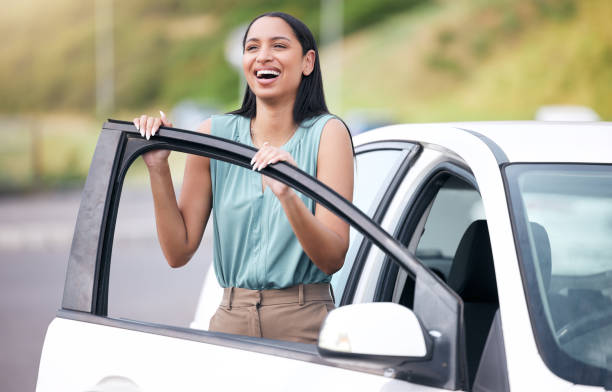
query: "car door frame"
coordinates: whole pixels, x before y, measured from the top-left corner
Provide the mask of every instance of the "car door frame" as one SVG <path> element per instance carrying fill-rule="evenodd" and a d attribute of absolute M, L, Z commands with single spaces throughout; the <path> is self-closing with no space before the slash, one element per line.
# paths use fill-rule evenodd
<path fill-rule="evenodd" d="M 468 168 L 455 161 L 447 160 L 434 165 L 419 183 L 415 191 L 408 201 L 402 212 L 394 231 L 393 237 L 402 243 L 408 243 L 413 237 L 418 226 L 431 204 L 442 187 L 444 181 L 452 176 L 461 180 L 472 186 L 479 194 L 480 192 L 475 178 Z M 398 272 L 397 265 L 390 260 L 386 259 L 381 269 L 374 296 L 374 301 L 383 301 L 392 297 L 393 292 L 388 289 L 395 286 L 390 284 L 395 281 Z"/>
<path fill-rule="evenodd" d="M 419 157 L 423 149 L 419 143 L 402 140 L 379 140 L 357 145 L 355 149 L 356 155 L 369 152 L 383 150 L 395 150 L 406 151 L 406 155 L 399 164 L 394 174 L 384 189 L 384 193 L 377 204 L 372 217 L 372 221 L 380 225 L 407 172 L 411 169 L 415 162 Z M 361 241 L 355 256 L 355 260 L 349 273 L 346 284 L 340 299 L 340 306 L 352 303 L 355 295 L 355 291 L 358 285 L 366 260 L 366 256 L 369 252 L 371 248 L 371 242 L 364 237 Z"/>
<path fill-rule="evenodd" d="M 109 277 L 114 229 L 124 177 L 131 163 L 143 153 L 155 149 L 165 149 L 206 156 L 249 168 L 255 149 L 230 140 L 175 128 L 161 127 L 154 139 L 144 140 L 131 122 L 109 120 L 104 125 L 98 141 L 82 197 L 70 253 L 60 317 L 226 346 L 384 375 L 380 369 L 373 369 L 360 363 L 358 359 L 339 360 L 321 357 L 306 345 L 204 331 L 107 318 Z M 448 389 L 463 389 L 465 381 L 461 357 L 462 301 L 448 286 L 432 273 L 390 235 L 358 209 L 327 186 L 300 170 L 283 161 L 264 168 L 262 173 L 290 185 L 347 221 L 415 277 L 419 289 L 431 296 L 431 310 L 439 310 L 417 314 L 426 329 L 441 332 L 434 341 L 431 357 L 426 361 L 405 363 L 394 373 L 394 377 L 426 385 Z"/>

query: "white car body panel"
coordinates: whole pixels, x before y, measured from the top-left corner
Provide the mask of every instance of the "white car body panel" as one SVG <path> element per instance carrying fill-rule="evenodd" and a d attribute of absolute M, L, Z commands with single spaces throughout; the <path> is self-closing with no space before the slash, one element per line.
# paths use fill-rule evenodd
<path fill-rule="evenodd" d="M 346 390 L 347 386 L 356 391 L 436 391 L 440 390 L 368 373 L 343 369 L 335 367 L 205 343 L 76 321 L 57 318 L 49 325 L 41 358 L 41 365 L 36 392 L 72 391 L 77 392 L 91 391 L 103 379 L 109 376 L 120 376 L 132 381 L 143 392 L 226 390 L 238 391 L 259 390 L 315 391 L 320 390 Z M 68 346 L 64 345 L 67 341 L 72 343 Z"/>

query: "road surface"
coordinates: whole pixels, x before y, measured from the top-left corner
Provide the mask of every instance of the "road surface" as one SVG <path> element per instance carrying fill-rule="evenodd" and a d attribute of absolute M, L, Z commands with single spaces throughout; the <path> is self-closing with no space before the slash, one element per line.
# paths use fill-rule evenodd
<path fill-rule="evenodd" d="M 67 262 L 80 199 L 80 191 L 67 191 L 58 193 L 4 197 L 0 199 L 0 383 L 3 392 L 34 391 L 41 351 L 47 326 L 60 306 Z M 211 260 L 212 240 L 208 229 L 198 252 L 187 266 L 174 270 L 167 266 L 157 242 L 150 189 L 124 188 L 117 221 L 112 259 L 109 294 L 109 317 L 122 317 L 187 327 L 191 321 L 205 275 Z"/>

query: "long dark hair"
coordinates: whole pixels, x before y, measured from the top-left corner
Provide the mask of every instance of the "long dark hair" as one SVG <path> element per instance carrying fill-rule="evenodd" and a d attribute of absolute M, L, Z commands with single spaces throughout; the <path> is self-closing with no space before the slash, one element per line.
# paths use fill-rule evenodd
<path fill-rule="evenodd" d="M 248 33 L 253 23 L 263 17 L 275 17 L 283 19 L 292 29 L 294 33 L 301 45 L 304 55 L 310 50 L 314 50 L 315 54 L 315 59 L 313 71 L 308 76 L 303 75 L 299 85 L 293 110 L 293 119 L 296 124 L 301 124 L 303 120 L 325 113 L 329 113 L 325 100 L 323 89 L 322 77 L 318 51 L 313 34 L 305 24 L 296 18 L 288 14 L 281 12 L 268 12 L 260 15 L 253 19 L 248 26 L 243 37 L 243 50 Z M 250 118 L 254 118 L 256 114 L 256 97 L 247 84 L 241 108 L 229 113 L 238 114 Z"/>

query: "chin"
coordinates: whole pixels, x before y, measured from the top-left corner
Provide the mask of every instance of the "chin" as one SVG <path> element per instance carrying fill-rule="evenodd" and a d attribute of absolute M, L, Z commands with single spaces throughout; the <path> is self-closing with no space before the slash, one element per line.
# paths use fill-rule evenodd
<path fill-rule="evenodd" d="M 255 96 L 259 99 L 272 100 L 280 99 L 289 95 L 290 93 L 277 88 L 263 88 L 259 87 L 254 89 L 250 87 Z"/>

